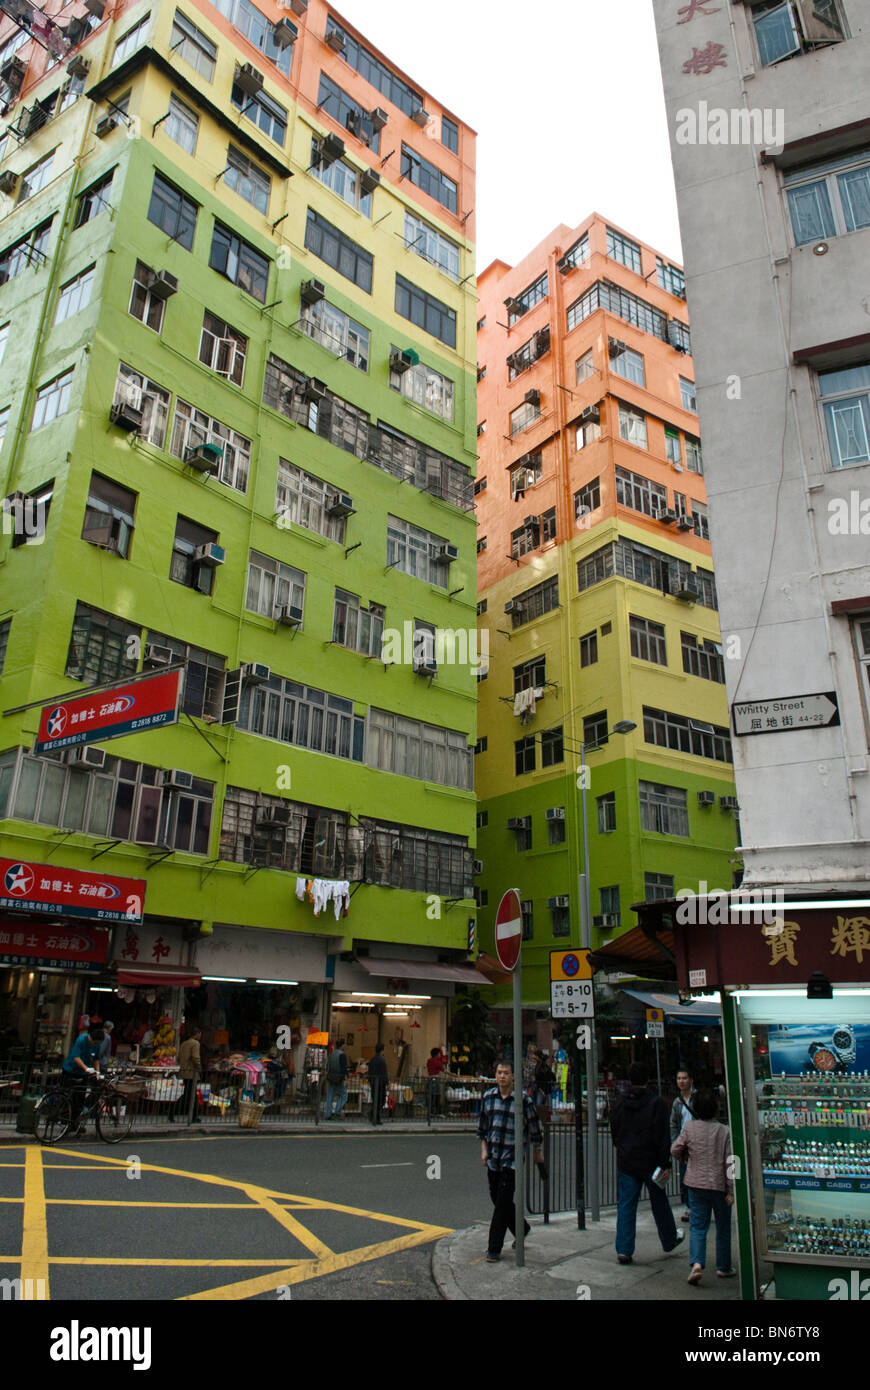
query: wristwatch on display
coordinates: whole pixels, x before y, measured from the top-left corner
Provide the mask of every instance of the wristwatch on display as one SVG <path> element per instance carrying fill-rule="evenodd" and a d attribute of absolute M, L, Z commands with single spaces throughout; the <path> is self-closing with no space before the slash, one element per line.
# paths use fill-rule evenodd
<path fill-rule="evenodd" d="M 857 1051 L 854 1030 L 849 1024 L 835 1027 L 829 1042 L 813 1041 L 808 1050 L 811 1061 L 818 1071 L 825 1072 L 846 1068 L 855 1061 Z"/>

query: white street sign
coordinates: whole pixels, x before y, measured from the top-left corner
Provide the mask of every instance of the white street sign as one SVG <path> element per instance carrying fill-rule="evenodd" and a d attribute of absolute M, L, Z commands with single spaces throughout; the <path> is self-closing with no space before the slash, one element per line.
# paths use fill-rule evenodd
<path fill-rule="evenodd" d="M 741 736 L 779 732 L 789 732 L 802 729 L 827 727 L 840 724 L 836 692 L 832 692 L 737 703 L 732 708 L 734 735 Z"/>
<path fill-rule="evenodd" d="M 555 1019 L 578 1018 L 594 1018 L 594 1000 L 593 985 L 591 980 L 569 981 L 551 981 L 551 1017 Z"/>
<path fill-rule="evenodd" d="M 664 1038 L 664 1022 L 648 1021 L 646 1024 L 646 1036 L 649 1038 Z"/>

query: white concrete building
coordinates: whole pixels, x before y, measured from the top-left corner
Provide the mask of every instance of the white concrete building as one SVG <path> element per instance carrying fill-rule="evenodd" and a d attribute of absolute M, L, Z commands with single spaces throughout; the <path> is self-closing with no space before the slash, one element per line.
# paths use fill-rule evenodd
<path fill-rule="evenodd" d="M 747 886 L 776 885 L 822 893 L 870 890 L 870 287 L 870 0 L 654 0 L 681 224 L 711 527 L 730 703 L 743 711 L 733 743 Z M 836 704 L 806 702 L 800 698 L 831 692 Z"/>

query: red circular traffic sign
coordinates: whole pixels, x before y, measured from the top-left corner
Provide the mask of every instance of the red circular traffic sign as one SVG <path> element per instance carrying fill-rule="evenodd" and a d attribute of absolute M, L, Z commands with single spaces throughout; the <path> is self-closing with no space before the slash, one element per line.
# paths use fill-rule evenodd
<path fill-rule="evenodd" d="M 516 968 L 520 955 L 522 936 L 522 909 L 518 890 L 512 889 L 504 893 L 498 908 L 495 927 L 495 945 L 498 958 L 503 968 L 508 971 L 512 971 Z"/>

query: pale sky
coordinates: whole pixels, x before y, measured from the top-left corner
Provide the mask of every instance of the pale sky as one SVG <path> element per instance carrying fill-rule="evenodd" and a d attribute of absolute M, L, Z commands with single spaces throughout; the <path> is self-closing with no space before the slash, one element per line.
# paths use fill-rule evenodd
<path fill-rule="evenodd" d="M 515 264 L 562 221 L 573 227 L 595 209 L 669 257 L 681 262 L 681 248 L 651 0 L 435 0 L 424 6 L 417 0 L 338 0 L 336 9 L 435 98 L 478 131 L 476 209 L 479 271 L 496 258 Z"/>

